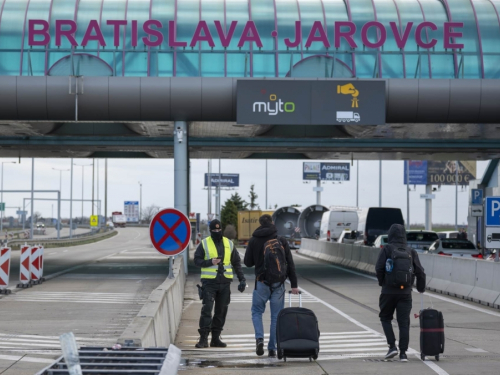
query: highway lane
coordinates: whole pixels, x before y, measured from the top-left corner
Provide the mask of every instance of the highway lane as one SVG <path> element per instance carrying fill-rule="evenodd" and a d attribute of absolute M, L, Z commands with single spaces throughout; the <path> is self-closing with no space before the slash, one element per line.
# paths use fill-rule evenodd
<path fill-rule="evenodd" d="M 168 272 L 168 260 L 160 255 L 151 247 L 147 228 L 127 228 L 118 230 L 118 236 L 99 242 L 82 246 L 45 250 L 45 276 L 55 276 L 41 285 L 22 290 L 0 299 L 0 374 L 30 375 L 41 369 L 58 356 L 60 352 L 58 337 L 61 333 L 73 331 L 80 345 L 94 345 L 101 346 L 112 345 L 136 315 L 153 289 L 163 282 Z M 19 252 L 13 252 L 13 269 L 19 268 Z"/>
<path fill-rule="evenodd" d="M 497 343 L 500 329 L 500 311 L 445 296 L 429 293 L 425 295 L 425 307 L 432 306 L 444 312 L 447 342 L 444 354 L 439 362 L 432 360 L 422 362 L 419 358 L 419 321 L 412 316 L 420 309 L 420 295 L 414 293 L 414 299 L 411 324 L 410 363 L 395 361 L 387 362 L 381 361 L 387 349 L 378 316 L 378 301 L 380 290 L 376 281 L 372 276 L 354 272 L 294 253 L 300 286 L 304 293 L 304 307 L 311 308 L 318 316 L 321 333 L 321 354 L 317 363 L 310 363 L 306 360 L 290 360 L 286 362 L 256 356 L 254 350 L 255 345 L 250 310 L 254 279 L 252 270 L 245 269 L 249 287 L 242 295 L 237 290 L 237 282 L 232 287 L 232 299 L 223 338 L 229 345 L 227 349 L 208 349 L 195 350 L 194 345 L 197 338 L 197 327 L 201 305 L 196 295 L 195 285 L 198 281 L 198 275 L 189 277 L 186 290 L 185 311 L 176 343 L 184 350 L 186 374 L 224 374 L 227 368 L 244 368 L 246 374 L 258 374 L 264 367 L 267 373 L 286 374 L 366 374 L 370 373 L 385 374 L 496 374 L 500 365 L 500 348 Z M 269 314 L 266 310 L 265 328 L 268 332 Z"/>

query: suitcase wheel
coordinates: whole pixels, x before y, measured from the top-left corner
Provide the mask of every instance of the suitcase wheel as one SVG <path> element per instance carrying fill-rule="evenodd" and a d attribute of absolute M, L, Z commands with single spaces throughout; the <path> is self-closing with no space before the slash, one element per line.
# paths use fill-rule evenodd
<path fill-rule="evenodd" d="M 421 354 L 421 360 L 424 361 L 425 361 L 425 357 L 426 358 L 424 354 L 422 352 Z"/>
<path fill-rule="evenodd" d="M 277 354 L 277 356 L 279 360 L 283 359 L 284 355 L 284 351 L 283 350 L 279 350 Z"/>
<path fill-rule="evenodd" d="M 312 362 L 312 357 L 309 357 L 310 362 Z"/>
<path fill-rule="evenodd" d="M 316 348 L 315 353 L 312 357 L 313 360 L 317 360 L 318 358 L 318 352 L 319 352 Z"/>
<path fill-rule="evenodd" d="M 435 356 L 436 361 L 439 361 L 440 360 L 440 356 L 438 355 Z"/>
<path fill-rule="evenodd" d="M 283 357 L 285 363 L 286 361 L 287 363 L 287 361 L 286 357 Z"/>

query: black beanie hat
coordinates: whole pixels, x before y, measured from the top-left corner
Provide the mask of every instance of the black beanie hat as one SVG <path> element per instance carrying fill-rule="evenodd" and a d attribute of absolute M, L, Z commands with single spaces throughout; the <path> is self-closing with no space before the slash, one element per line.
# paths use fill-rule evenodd
<path fill-rule="evenodd" d="M 216 229 L 222 229 L 221 222 L 219 220 L 215 219 L 210 222 L 210 227 L 209 225 L 210 231 L 212 231 Z"/>

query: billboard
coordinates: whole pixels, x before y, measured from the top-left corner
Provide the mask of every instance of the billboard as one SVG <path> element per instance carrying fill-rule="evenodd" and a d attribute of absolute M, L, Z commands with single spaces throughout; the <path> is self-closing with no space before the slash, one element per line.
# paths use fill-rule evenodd
<path fill-rule="evenodd" d="M 139 212 L 139 202 L 137 201 L 125 201 L 124 204 L 124 215 L 126 216 L 127 222 L 139 222 L 140 213 Z"/>
<path fill-rule="evenodd" d="M 253 80 L 237 80 L 237 124 L 293 125 L 374 125 L 385 124 L 386 107 L 385 100 L 385 81 L 341 80 L 316 81 L 310 80 Z"/>
<path fill-rule="evenodd" d="M 210 173 L 211 179 L 211 187 L 215 187 L 220 185 L 220 187 L 239 187 L 239 174 L 229 174 L 221 173 L 223 174 L 216 173 L 212 173 L 211 175 Z M 205 172 L 205 187 L 208 187 L 209 183 L 208 184 L 209 179 L 208 178 L 209 174 Z"/>
<path fill-rule="evenodd" d="M 303 180 L 312 180 L 335 181 L 350 181 L 350 163 L 334 163 L 312 162 L 303 162 Z"/>
<path fill-rule="evenodd" d="M 410 167 L 409 173 L 410 177 L 409 184 L 416 185 L 455 185 L 457 166 L 457 161 L 409 161 Z M 458 185 L 468 185 L 469 181 L 476 178 L 476 161 L 458 161 Z M 404 183 L 407 184 L 407 164 L 405 161 L 404 174 Z"/>

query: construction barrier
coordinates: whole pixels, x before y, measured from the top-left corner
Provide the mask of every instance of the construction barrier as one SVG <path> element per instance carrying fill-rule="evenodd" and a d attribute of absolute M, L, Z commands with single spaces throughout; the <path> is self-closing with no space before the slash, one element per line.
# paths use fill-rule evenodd
<path fill-rule="evenodd" d="M 20 260 L 20 283 L 16 286 L 19 288 L 24 288 L 31 287 L 31 274 L 30 270 L 31 248 L 28 244 L 21 247 Z"/>
<path fill-rule="evenodd" d="M 41 272 L 41 264 L 43 261 L 42 253 L 42 249 L 38 246 L 31 247 L 30 262 L 31 284 L 39 284 L 43 282 Z"/>
<path fill-rule="evenodd" d="M 40 262 L 39 260 L 40 268 L 40 277 L 41 281 L 45 281 L 44 277 L 44 248 L 42 245 L 38 245 L 40 250 Z"/>
<path fill-rule="evenodd" d="M 6 247 L 0 248 L 0 294 L 9 294 L 12 292 L 8 288 L 9 284 L 10 272 L 11 249 Z"/>
<path fill-rule="evenodd" d="M 426 274 L 426 286 L 429 290 L 472 301 L 500 309 L 500 264 L 491 261 L 425 254 L 419 254 L 419 258 Z M 300 254 L 327 261 L 348 268 L 352 268 L 362 272 L 375 274 L 375 266 L 380 252 L 380 248 L 334 243 L 309 239 L 303 239 Z"/>

